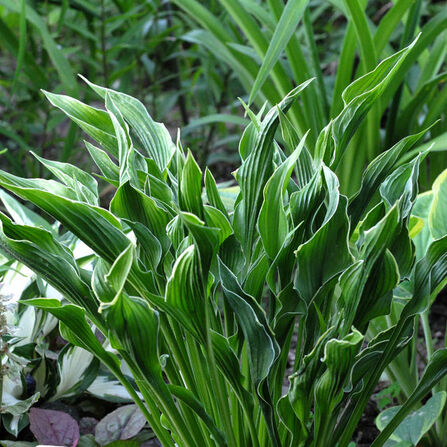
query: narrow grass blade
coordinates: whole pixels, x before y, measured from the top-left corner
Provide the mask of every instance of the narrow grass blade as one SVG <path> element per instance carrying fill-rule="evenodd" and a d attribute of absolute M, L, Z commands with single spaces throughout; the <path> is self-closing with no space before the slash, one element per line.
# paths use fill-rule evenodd
<path fill-rule="evenodd" d="M 268 76 L 286 47 L 299 22 L 303 15 L 308 2 L 308 0 L 292 0 L 288 1 L 273 35 L 261 67 L 256 78 L 249 97 L 249 105 L 256 96 L 263 83 Z"/>

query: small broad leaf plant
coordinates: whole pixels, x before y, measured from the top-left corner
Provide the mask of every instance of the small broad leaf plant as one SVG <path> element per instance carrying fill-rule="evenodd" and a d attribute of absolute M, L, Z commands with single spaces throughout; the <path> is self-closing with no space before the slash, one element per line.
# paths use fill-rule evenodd
<path fill-rule="evenodd" d="M 299 85 L 266 115 L 250 113 L 251 122 L 242 135 L 239 147 L 241 165 L 235 173 L 237 187 L 220 189 L 208 168 L 203 174 L 191 153 L 172 141 L 164 125 L 153 121 L 141 103 L 130 96 L 89 83 L 105 101 L 105 112 L 66 96 L 46 93 L 48 99 L 78 124 L 97 144 L 86 143 L 87 149 L 101 172 L 101 178 L 117 188 L 108 210 L 100 207 L 95 178 L 73 165 L 38 158 L 58 180 L 25 179 L 0 171 L 0 186 L 41 209 L 91 248 L 95 254 L 93 270 L 82 268 L 69 249 L 42 226 L 21 225 L 1 213 L 0 249 L 37 273 L 63 295 L 65 299 L 27 299 L 26 304 L 48 311 L 59 320 L 62 337 L 95 355 L 127 389 L 164 447 L 215 447 L 349 446 L 366 405 L 386 367 L 413 339 L 415 317 L 429 306 L 431 294 L 443 283 L 447 273 L 447 236 L 434 239 L 423 257 L 415 263 L 415 250 L 410 238 L 412 206 L 416 199 L 419 165 L 425 154 L 419 154 L 403 165 L 398 159 L 426 134 L 409 135 L 374 160 L 365 170 L 360 190 L 349 198 L 340 193 L 336 169 L 351 138 L 376 99 L 384 92 L 412 46 L 390 57 L 344 91 L 344 110 L 322 130 L 315 147 L 307 147 L 305 138 L 299 140 L 285 113 L 310 82 Z M 447 350 L 434 352 L 425 372 L 400 410 L 390 419 L 373 446 L 382 446 L 402 420 L 415 408 L 447 371 Z M 395 324 L 367 338 L 370 321 L 390 311 L 394 289 L 411 277 L 412 291 Z M 106 350 L 91 329 L 91 323 L 108 339 L 114 351 Z M 132 378 L 122 373 L 124 363 Z"/>

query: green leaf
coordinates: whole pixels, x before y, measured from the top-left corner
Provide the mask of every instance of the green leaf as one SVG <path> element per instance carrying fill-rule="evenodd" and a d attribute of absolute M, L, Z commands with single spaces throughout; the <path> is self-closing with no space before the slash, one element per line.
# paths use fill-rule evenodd
<path fill-rule="evenodd" d="M 391 82 L 389 90 L 385 94 L 385 99 L 383 102 L 382 107 L 388 104 L 399 86 L 407 75 L 411 67 L 439 34 L 444 31 L 447 23 L 447 10 L 442 9 L 427 22 L 421 29 L 420 35 L 417 38 L 416 44 L 406 59 L 401 65 L 395 77 Z"/>
<path fill-rule="evenodd" d="M 77 447 L 97 447 L 98 445 L 95 440 L 93 435 L 91 434 L 87 434 L 81 436 L 78 442 Z"/>
<path fill-rule="evenodd" d="M 307 426 L 311 416 L 310 412 L 313 404 L 314 398 L 313 390 L 316 384 L 315 377 L 319 376 L 322 365 L 321 360 L 324 354 L 324 349 L 326 342 L 331 338 L 333 331 L 333 327 L 320 336 L 313 347 L 311 351 L 304 356 L 300 369 L 290 376 L 290 388 L 288 394 L 289 400 L 295 414 L 301 423 L 302 430 L 299 434 L 303 440 L 307 439 L 309 435 Z"/>
<path fill-rule="evenodd" d="M 419 261 L 415 266 L 413 295 L 402 310 L 400 318 L 397 324 L 386 331 L 380 333 L 378 337 L 381 341 L 383 352 L 380 356 L 373 352 L 369 354 L 370 360 L 376 359 L 374 363 L 363 362 L 363 369 L 369 363 L 369 379 L 366 386 L 361 392 L 360 396 L 354 406 L 355 418 L 351 412 L 349 420 L 345 422 L 344 428 L 341 439 L 346 440 L 352 433 L 355 427 L 353 421 L 358 421 L 363 408 L 383 370 L 387 365 L 394 358 L 404 345 L 401 340 L 412 327 L 412 316 L 425 311 L 430 304 L 432 296 L 435 296 L 446 283 L 447 273 L 447 236 L 432 243 L 427 252 L 426 256 Z M 431 357 L 434 362 L 433 367 L 427 368 L 428 373 L 426 383 L 421 383 L 421 388 L 425 392 L 432 387 L 435 382 L 430 382 L 438 373 L 443 371 L 446 355 L 445 350 L 439 350 L 439 357 Z M 386 428 L 379 437 L 381 446 L 392 432 L 394 428 L 390 426 L 391 432 L 386 434 Z M 425 395 L 417 396 L 416 403 Z M 410 412 L 412 403 L 406 407 Z M 429 386 L 425 391 L 424 385 Z M 364 369 L 363 374 L 368 372 Z"/>
<path fill-rule="evenodd" d="M 24 63 L 22 66 L 22 73 L 26 75 L 28 79 L 32 81 L 34 85 L 42 86 L 47 82 L 46 77 L 44 72 L 30 53 L 24 51 Z M 10 26 L 2 20 L 0 23 L 0 33 L 2 40 L 3 48 L 8 50 L 15 58 L 19 52 L 20 42 L 17 38 L 15 32 L 11 30 Z M 25 44 L 24 39 L 21 44 Z"/>
<path fill-rule="evenodd" d="M 430 391 L 447 373 L 447 349 L 440 349 L 434 353 L 434 354 L 426 368 L 423 375 L 416 388 L 407 400 L 383 429 L 381 433 L 372 444 L 371 447 L 381 447 L 385 442 L 395 431 L 410 412 Z M 444 405 L 446 397 L 444 393 L 434 400 L 440 399 L 437 404 L 441 406 L 441 410 Z"/>
<path fill-rule="evenodd" d="M 193 214 L 189 213 L 181 213 L 180 216 L 181 220 L 192 236 L 198 251 L 199 258 L 202 278 L 203 282 L 207 281 L 208 272 L 219 245 L 219 239 L 223 236 L 221 228 L 209 227 L 197 217 Z M 228 231 L 228 228 L 225 229 L 225 223 L 222 222 L 222 226 L 224 234 Z"/>
<path fill-rule="evenodd" d="M 380 194 L 384 201 L 388 206 L 392 206 L 398 201 L 401 218 L 405 218 L 409 216 L 413 205 L 416 199 L 418 191 L 418 183 L 419 167 L 422 157 L 421 153 L 416 159 L 399 167 L 391 174 L 387 178 L 381 185 L 379 190 Z"/>
<path fill-rule="evenodd" d="M 360 228 L 360 235 L 357 243 L 360 253 L 360 257 L 367 263 L 369 270 L 381 255 L 382 256 L 398 233 L 400 220 L 400 213 L 397 205 L 394 205 L 378 222 L 369 227 L 368 216 L 365 220 Z M 374 210 L 373 209 L 369 215 L 373 214 Z"/>
<path fill-rule="evenodd" d="M 242 289 L 233 273 L 219 260 L 219 273 L 225 298 L 232 309 L 238 321 L 244 335 L 247 345 L 248 356 L 251 379 L 256 391 L 264 415 L 271 439 L 274 444 L 279 446 L 280 442 L 278 438 L 277 428 L 273 418 L 273 406 L 268 386 L 267 379 L 273 366 L 275 361 L 279 354 L 279 348 L 274 338 L 272 331 L 268 324 L 264 311 L 254 298 L 246 294 Z"/>
<path fill-rule="evenodd" d="M 247 393 L 243 385 L 246 379 L 243 375 L 240 366 L 240 362 L 233 349 L 231 348 L 229 340 L 225 337 L 217 332 L 211 330 L 211 338 L 213 347 L 213 351 L 219 368 L 222 370 L 227 380 L 231 385 L 235 391 L 243 395 Z"/>
<path fill-rule="evenodd" d="M 187 156 L 181 175 L 179 189 L 179 202 L 182 210 L 196 215 L 198 218 L 203 219 L 202 188 L 202 173 L 191 152 L 189 150 Z"/>
<path fill-rule="evenodd" d="M 258 384 L 267 377 L 275 359 L 278 353 L 278 348 L 275 343 L 263 310 L 257 302 L 243 291 L 232 272 L 221 262 L 219 262 L 219 271 L 225 296 L 239 321 L 248 345 L 250 360 L 250 372 L 254 383 Z"/>
<path fill-rule="evenodd" d="M 303 147 L 296 167 L 296 179 L 299 189 L 304 188 L 311 179 L 315 171 L 312 157 L 306 147 Z M 300 139 L 297 132 L 285 114 L 281 110 L 279 114 L 280 122 L 280 126 L 283 139 L 287 142 L 288 148 L 287 154 L 291 154 L 300 143 Z"/>
<path fill-rule="evenodd" d="M 139 447 L 140 445 L 140 443 L 136 440 L 119 440 L 115 441 L 109 443 L 104 447 Z"/>
<path fill-rule="evenodd" d="M 366 261 L 362 277 L 367 280 L 361 290 L 362 296 L 356 310 L 354 322 L 354 326 L 365 332 L 369 324 L 376 317 L 389 314 L 391 310 L 391 305 L 393 297 L 393 289 L 398 285 L 400 278 L 398 266 L 394 257 L 390 251 L 386 250 L 378 261 L 371 267 L 370 267 Z"/>
<path fill-rule="evenodd" d="M 404 420 L 399 424 L 391 436 L 391 440 L 398 442 L 407 442 L 412 446 L 416 447 L 421 439 L 434 424 L 442 412 L 446 399 L 446 392 L 439 392 L 435 394 L 420 408 L 406 416 Z M 402 406 L 398 406 L 389 408 L 379 414 L 376 420 L 377 427 L 382 431 L 386 426 L 398 412 Z"/>
<path fill-rule="evenodd" d="M 113 124 L 118 146 L 118 161 L 120 168 L 119 182 L 122 183 L 129 181 L 136 186 L 138 185 L 138 177 L 134 168 L 134 166 L 131 160 L 132 155 L 135 155 L 129 133 L 129 129 L 122 116 L 122 114 L 109 94 L 106 94 L 105 101 L 106 108 Z"/>
<path fill-rule="evenodd" d="M 191 391 L 185 388 L 179 386 L 173 385 L 169 385 L 169 389 L 173 395 L 179 399 L 191 408 L 203 421 L 210 432 L 212 437 L 219 446 L 226 446 L 227 444 L 224 436 L 216 426 L 212 419 L 205 410 L 201 403 L 194 395 Z"/>
<path fill-rule="evenodd" d="M 249 121 L 245 118 L 238 116 L 223 114 L 217 113 L 219 114 L 212 114 L 192 120 L 191 120 L 189 124 L 183 128 L 182 136 L 183 136 L 200 127 L 215 123 L 223 123 L 236 125 L 241 126 L 245 126 L 249 124 Z"/>
<path fill-rule="evenodd" d="M 102 257 L 111 262 L 128 246 L 128 239 L 121 230 L 121 226 L 118 220 L 110 213 L 104 209 L 81 202 L 78 202 L 44 190 L 37 189 L 34 183 L 5 173 L 0 170 L 0 185 L 13 192 L 20 197 L 31 202 L 54 217 L 81 240 L 83 241 Z"/>
<path fill-rule="evenodd" d="M 428 223 L 428 219 L 432 204 L 433 200 L 433 194 L 430 190 L 426 192 L 418 195 L 417 199 L 413 207 L 412 211 L 412 215 L 422 220 L 423 224 L 422 230 L 413 238 L 416 248 L 416 257 L 418 261 L 425 255 L 427 250 L 429 246 L 433 240 Z"/>
<path fill-rule="evenodd" d="M 170 305 L 180 310 L 181 322 L 191 333 L 203 341 L 206 340 L 205 326 L 206 328 L 205 303 L 204 297 L 205 291 L 205 285 L 203 284 L 197 252 L 196 245 L 191 245 L 183 251 L 183 252 L 175 262 L 172 273 L 167 283 L 166 290 L 166 302 Z"/>
<path fill-rule="evenodd" d="M 119 168 L 112 161 L 105 151 L 97 147 L 86 141 L 84 142 L 89 153 L 98 167 L 101 171 L 104 177 L 115 186 L 118 186 L 119 182 Z"/>
<path fill-rule="evenodd" d="M 252 263 L 248 272 L 245 280 L 243 284 L 246 293 L 256 298 L 257 302 L 261 302 L 265 284 L 266 274 L 269 269 L 269 262 L 267 256 L 263 252 L 254 263 Z"/>
<path fill-rule="evenodd" d="M 157 384 L 161 376 L 161 366 L 159 361 L 158 344 L 159 322 L 159 314 L 144 300 L 137 297 L 130 297 L 125 293 L 121 293 L 116 299 L 114 303 L 110 303 L 104 310 L 109 329 L 109 336 L 113 347 L 131 357 L 134 363 L 149 382 L 155 381 Z"/>
<path fill-rule="evenodd" d="M 77 195 L 75 191 L 71 188 L 67 187 L 59 182 L 52 180 L 47 180 L 38 178 L 34 179 L 30 179 L 22 178 L 4 171 L 0 171 L 0 184 L 6 189 L 8 189 L 6 185 L 15 185 L 24 188 L 37 189 L 59 195 L 68 199 L 77 200 Z"/>
<path fill-rule="evenodd" d="M 11 97 L 14 94 L 22 69 L 24 61 L 27 38 L 26 8 L 26 0 L 21 0 L 20 21 L 19 27 L 20 31 L 20 38 L 18 51 L 17 58 L 17 63 L 12 84 L 11 91 Z"/>
<path fill-rule="evenodd" d="M 413 296 L 403 310 L 401 318 L 408 317 L 424 311 L 428 308 L 431 303 L 432 298 L 437 295 L 446 282 L 447 276 L 447 235 L 442 238 L 435 241 L 430 245 L 425 256 L 416 263 L 415 267 Z"/>
<path fill-rule="evenodd" d="M 364 262 L 363 260 L 358 260 L 346 269 L 339 278 L 338 283 L 340 290 L 340 295 L 338 299 L 338 304 L 341 309 L 343 309 L 343 324 L 341 330 L 341 334 L 347 334 L 352 326 L 362 294 L 366 279 L 363 272 Z"/>
<path fill-rule="evenodd" d="M 27 20 L 36 28 L 41 37 L 43 45 L 47 52 L 67 92 L 73 94 L 77 94 L 78 90 L 74 75 L 68 60 L 62 50 L 53 39 L 43 18 L 28 4 L 25 10 Z M 0 0 L 0 4 L 4 7 L 20 14 L 21 12 L 21 6 L 19 2 L 12 2 L 8 0 Z"/>
<path fill-rule="evenodd" d="M 329 198 L 328 208 L 322 225 L 309 240 L 298 247 L 296 253 L 298 268 L 295 282 L 297 289 L 304 300 L 309 303 L 322 285 L 334 275 L 342 271 L 349 264 L 351 257 L 348 247 L 348 236 L 349 224 L 347 216 L 347 200 L 345 196 L 339 195 L 338 188 L 338 182 L 334 174 L 327 168 L 323 167 L 324 174 L 328 190 Z M 334 186 L 330 182 L 335 182 Z"/>
<path fill-rule="evenodd" d="M 430 139 L 428 142 L 420 145 L 408 152 L 406 156 L 403 157 L 402 162 L 407 161 L 419 153 L 424 152 L 428 150 L 431 152 L 443 152 L 447 150 L 447 132 L 442 133 L 442 134 Z"/>
<path fill-rule="evenodd" d="M 214 53 L 218 59 L 229 65 L 239 77 L 243 86 L 248 90 L 252 83 L 254 78 L 247 66 L 242 58 L 238 58 L 228 47 L 225 42 L 231 43 L 232 38 L 224 30 L 225 37 L 220 37 L 216 36 L 216 28 L 213 28 L 213 32 L 203 29 L 193 29 L 181 37 L 188 42 L 202 45 L 210 51 Z M 195 6 L 199 8 L 214 21 L 221 25 L 219 19 L 213 16 L 212 13 L 198 2 L 194 0 L 182 1 L 174 0 L 181 9 L 186 9 L 189 14 L 191 5 Z M 196 15 L 193 19 L 197 19 Z"/>
<path fill-rule="evenodd" d="M 40 227 L 50 232 L 54 231 L 50 223 L 38 214 L 34 212 L 25 206 L 8 194 L 3 190 L 0 190 L 0 197 L 7 211 L 14 221 L 19 224 L 24 225 L 32 226 L 32 225 Z"/>
<path fill-rule="evenodd" d="M 55 316 L 60 322 L 61 335 L 68 341 L 74 345 L 82 348 L 92 353 L 104 363 L 113 373 L 119 377 L 121 376 L 120 367 L 118 358 L 111 353 L 105 350 L 92 331 L 86 320 L 84 309 L 74 305 L 70 304 L 62 306 L 60 302 L 55 299 L 39 298 L 25 300 L 23 304 L 45 310 Z"/>
<path fill-rule="evenodd" d="M 264 200 L 259 213 L 258 224 L 259 231 L 265 250 L 270 258 L 273 260 L 278 253 L 289 231 L 286 213 L 283 204 L 285 191 L 288 185 L 291 174 L 297 160 L 300 155 L 305 143 L 305 136 L 290 157 L 287 158 L 275 171 L 264 187 Z"/>
<path fill-rule="evenodd" d="M 80 169 L 68 163 L 64 163 L 45 159 L 32 152 L 33 156 L 49 170 L 68 187 L 76 191 L 78 200 L 86 202 L 92 205 L 98 205 L 99 203 L 97 182 L 91 175 Z"/>
<path fill-rule="evenodd" d="M 206 222 L 209 227 L 218 228 L 220 231 L 218 235 L 219 237 L 219 245 L 221 245 L 233 232 L 231 225 L 226 216 L 218 209 L 208 205 L 204 205 L 204 210 L 205 218 Z"/>
<path fill-rule="evenodd" d="M 285 6 L 280 19 L 276 27 L 268 48 L 251 90 L 249 98 L 249 104 L 253 101 L 265 80 L 269 75 L 273 67 L 274 67 L 296 29 L 298 24 L 301 19 L 308 2 L 308 0 L 290 0 Z"/>
<path fill-rule="evenodd" d="M 164 250 L 159 240 L 147 227 L 140 223 L 127 221 L 136 236 L 137 242 L 138 258 L 146 268 L 155 272 L 162 258 Z"/>
<path fill-rule="evenodd" d="M 245 160 L 238 172 L 237 178 L 241 188 L 239 201 L 235 211 L 234 222 L 234 228 L 235 234 L 244 248 L 249 259 L 251 255 L 256 223 L 259 211 L 262 204 L 262 192 L 266 183 L 273 172 L 273 160 L 272 141 L 279 122 L 279 109 L 284 113 L 289 109 L 296 98 L 301 92 L 312 81 L 307 81 L 294 89 L 275 107 L 270 110 L 262 122 L 255 144 L 252 150 Z"/>
<path fill-rule="evenodd" d="M 295 226 L 296 226 L 303 222 L 303 229 L 306 229 L 306 235 L 310 236 L 313 232 L 313 220 L 317 213 L 325 197 L 324 180 L 322 173 L 322 167 L 314 173 L 309 181 L 298 191 L 291 194 L 289 205 L 290 213 Z"/>
<path fill-rule="evenodd" d="M 91 318 L 97 319 L 97 310 L 98 304 L 85 282 L 81 279 L 80 272 L 75 260 L 66 247 L 57 242 L 52 234 L 43 229 L 14 224 L 4 215 L 0 213 L 0 246 L 2 250 L 37 273 L 72 302 L 87 309 Z"/>
<path fill-rule="evenodd" d="M 377 189 L 381 184 L 391 173 L 404 154 L 424 136 L 429 129 L 426 129 L 416 134 L 408 136 L 397 143 L 390 149 L 384 152 L 374 159 L 368 166 L 364 172 L 360 189 L 350 200 L 349 207 L 349 211 L 351 216 L 352 230 L 354 229 L 364 211 L 366 210 L 369 203 Z"/>
<path fill-rule="evenodd" d="M 222 212 L 227 218 L 228 216 L 227 211 L 223 203 L 218 189 L 214 178 L 210 170 L 206 167 L 205 174 L 205 184 L 207 199 L 210 204 L 215 208 Z"/>
<path fill-rule="evenodd" d="M 133 263 L 134 257 L 134 247 L 130 242 L 129 245 L 120 255 L 115 261 L 112 265 L 108 273 L 105 277 L 105 279 L 119 294 L 123 289 L 125 284 L 129 273 Z"/>
<path fill-rule="evenodd" d="M 356 356 L 361 347 L 364 337 L 359 331 L 353 331 L 340 340 L 334 338 L 329 340 L 325 345 L 324 350 L 324 356 L 322 360 L 326 365 L 327 369 L 317 382 L 315 388 L 315 415 L 314 430 L 316 442 L 322 445 L 329 442 L 327 429 L 331 427 L 332 417 L 332 413 L 343 397 L 344 389 Z"/>
<path fill-rule="evenodd" d="M 128 247 L 118 256 L 104 277 L 99 279 L 107 283 L 114 292 L 114 297 L 111 302 L 101 308 L 105 308 L 113 304 L 114 300 L 119 298 L 123 290 L 127 280 L 127 278 L 132 267 L 134 259 L 134 248 L 130 242 Z M 103 297 L 97 296 L 100 301 Z"/>
<path fill-rule="evenodd" d="M 136 148 L 141 150 L 148 156 L 154 160 L 161 171 L 167 167 L 175 151 L 175 146 L 172 141 L 168 131 L 164 125 L 153 120 L 142 103 L 136 99 L 128 95 L 96 85 L 81 76 L 81 77 L 91 88 L 103 98 L 109 95 L 116 105 L 134 133 L 135 139 L 134 143 Z"/>
<path fill-rule="evenodd" d="M 134 188 L 129 182 L 124 182 L 117 190 L 110 204 L 110 208 L 113 214 L 122 219 L 140 223 L 146 227 L 157 237 L 159 241 L 165 244 L 162 240 L 166 238 L 166 227 L 171 218 L 166 210 L 157 205 L 156 201 L 152 198 L 147 196 L 141 191 Z"/>
<path fill-rule="evenodd" d="M 114 156 L 118 157 L 118 145 L 113 124 L 108 113 L 102 110 L 94 108 L 66 95 L 60 95 L 44 91 L 44 93 L 52 105 L 56 106 L 61 110 L 83 130 L 90 136 L 99 143 Z"/>
<path fill-rule="evenodd" d="M 335 118 L 323 129 L 318 138 L 316 146 L 316 156 L 335 169 L 338 165 L 347 147 L 349 142 L 360 124 L 377 99 L 384 94 L 405 59 L 417 43 L 417 38 L 412 44 L 384 60 L 372 71 L 361 77 L 352 83 L 344 90 L 342 95 L 344 104 L 344 108 L 336 118 Z"/>

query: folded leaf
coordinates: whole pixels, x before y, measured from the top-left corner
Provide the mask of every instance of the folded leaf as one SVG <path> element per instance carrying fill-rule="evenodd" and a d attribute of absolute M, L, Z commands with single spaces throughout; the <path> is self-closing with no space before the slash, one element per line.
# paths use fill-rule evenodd
<path fill-rule="evenodd" d="M 107 93 L 117 106 L 134 133 L 136 139 L 135 144 L 137 148 L 142 150 L 148 156 L 154 160 L 162 172 L 167 167 L 175 151 L 175 147 L 165 126 L 153 120 L 142 103 L 136 99 L 128 95 L 96 85 L 81 76 L 84 81 L 104 99 Z"/>

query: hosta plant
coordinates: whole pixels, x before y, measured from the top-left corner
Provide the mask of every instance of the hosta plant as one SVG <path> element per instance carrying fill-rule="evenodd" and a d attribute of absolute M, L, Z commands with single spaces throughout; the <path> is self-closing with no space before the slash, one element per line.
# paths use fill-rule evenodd
<path fill-rule="evenodd" d="M 234 174 L 237 185 L 222 192 L 208 169 L 202 172 L 189 151 L 183 148 L 179 139 L 174 143 L 163 125 L 153 121 L 141 102 L 129 96 L 89 83 L 105 101 L 105 111 L 93 108 L 70 97 L 46 93 L 48 98 L 98 143 L 85 142 L 88 150 L 101 172 L 100 177 L 117 188 L 108 208 L 100 208 L 96 178 L 72 165 L 40 159 L 58 180 L 24 179 L 1 171 L 0 186 L 30 203 L 61 224 L 60 231 L 74 234 L 95 252 L 92 273 L 76 261 L 69 247 L 42 226 L 21 224 L 1 213 L 1 249 L 36 272 L 63 295 L 69 303 L 47 298 L 26 300 L 24 304 L 44 309 L 60 320 L 60 331 L 66 340 L 94 354 L 122 383 L 141 410 L 163 446 L 254 446 L 349 446 L 363 412 L 385 368 L 413 339 L 415 317 L 429 306 L 431 294 L 442 285 L 447 273 L 447 236 L 437 237 L 417 263 L 410 234 L 415 224 L 410 214 L 417 195 L 418 167 L 426 153 L 419 153 L 399 166 L 400 157 L 425 136 L 423 132 L 406 137 L 376 159 L 365 170 L 361 187 L 352 198 L 341 195 L 335 170 L 352 135 L 373 103 L 386 89 L 411 47 L 387 59 L 344 91 L 344 109 L 318 136 L 318 149 L 313 157 L 287 117 L 287 111 L 311 82 L 299 85 L 265 115 L 249 113 L 251 122 L 239 140 L 241 166 Z M 373 446 L 382 446 L 402 420 L 420 403 L 447 372 L 447 350 L 436 351 L 405 403 L 383 429 Z M 390 312 L 394 290 L 408 278 L 412 278 L 410 294 L 396 323 L 369 339 L 367 335 L 371 321 Z M 92 331 L 91 324 L 104 335 L 115 351 L 108 351 Z M 123 367 L 131 372 L 136 389 L 123 372 Z"/>

